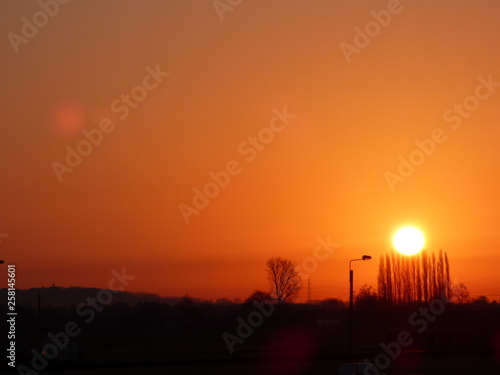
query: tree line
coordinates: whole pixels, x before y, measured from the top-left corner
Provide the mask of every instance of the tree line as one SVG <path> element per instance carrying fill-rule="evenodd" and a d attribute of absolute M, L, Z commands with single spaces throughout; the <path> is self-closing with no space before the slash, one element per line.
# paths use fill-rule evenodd
<path fill-rule="evenodd" d="M 437 252 L 423 250 L 414 256 L 407 256 L 393 250 L 380 257 L 377 281 L 378 290 L 376 291 L 371 287 L 363 286 L 360 291 L 360 298 L 400 305 L 418 303 L 427 303 L 436 298 L 444 298 L 457 304 L 464 304 L 472 301 L 469 291 L 464 284 L 452 285 L 450 281 L 450 267 L 448 255 L 442 249 Z M 278 303 L 293 302 L 303 288 L 302 281 L 298 272 L 296 263 L 282 257 L 272 257 L 266 261 L 267 276 L 270 287 L 269 292 L 256 291 L 249 299 L 263 300 L 268 299 Z M 482 296 L 482 300 L 488 299 Z"/>
<path fill-rule="evenodd" d="M 424 250 L 418 254 L 410 257 L 393 251 L 381 256 L 379 264 L 378 276 L 377 280 L 378 284 L 378 294 L 380 299 L 387 302 L 401 304 L 427 302 L 433 299 L 443 296 L 449 299 L 451 297 L 450 274 L 449 260 L 447 254 L 441 250 L 437 253 Z"/>

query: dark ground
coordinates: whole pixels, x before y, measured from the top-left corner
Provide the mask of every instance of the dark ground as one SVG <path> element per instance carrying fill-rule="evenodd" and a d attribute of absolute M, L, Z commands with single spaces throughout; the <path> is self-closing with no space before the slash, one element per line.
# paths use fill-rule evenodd
<path fill-rule="evenodd" d="M 220 304 L 184 299 L 174 304 L 158 303 L 141 303 L 131 306 L 124 304 L 109 305 L 87 324 L 75 311 L 75 306 L 43 307 L 40 328 L 42 346 L 47 342 L 48 332 L 59 333 L 68 321 L 78 322 L 81 332 L 74 340 L 79 345 L 78 360 L 50 360 L 48 368 L 41 373 L 49 375 L 110 374 L 214 374 L 221 375 L 228 374 L 289 375 L 338 374 L 340 365 L 350 358 L 347 354 L 347 310 L 343 302 L 336 301 L 314 304 L 296 304 L 276 306 L 272 315 L 264 318 L 242 342 L 234 345 L 234 354 L 230 353 L 222 337 L 225 332 L 236 335 L 239 322 L 246 321 L 256 307 L 248 304 Z M 395 374 L 500 375 L 500 308 L 497 303 L 463 306 L 447 305 L 442 312 L 423 319 L 421 314 L 410 319 L 422 306 L 388 306 L 369 301 L 356 307 L 355 316 L 354 345 L 359 360 L 367 359 L 372 362 L 384 352 L 381 345 L 395 343 L 402 331 L 407 332 L 412 342 L 393 358 L 380 373 Z M 37 309 L 29 306 L 19 307 L 16 343 L 17 365 L 23 364 L 31 367 L 32 349 L 39 348 Z"/>
<path fill-rule="evenodd" d="M 291 361 L 262 363 L 263 362 L 233 364 L 190 365 L 172 366 L 145 366 L 92 368 L 75 370 L 44 371 L 43 374 L 50 375 L 82 375 L 91 374 L 95 375 L 120 374 L 124 375 L 143 374 L 202 375 L 220 375 L 231 374 L 252 375 L 256 374 L 263 375 L 269 374 L 284 375 L 314 374 L 323 375 L 338 374 L 338 369 L 342 361 L 325 359 L 312 361 L 305 364 Z M 485 355 L 452 355 L 448 356 L 415 357 L 411 356 L 401 358 L 397 369 L 392 369 L 386 374 L 411 374 L 444 375 L 450 374 L 457 375 L 499 375 L 499 367 L 495 365 L 491 356 Z"/>

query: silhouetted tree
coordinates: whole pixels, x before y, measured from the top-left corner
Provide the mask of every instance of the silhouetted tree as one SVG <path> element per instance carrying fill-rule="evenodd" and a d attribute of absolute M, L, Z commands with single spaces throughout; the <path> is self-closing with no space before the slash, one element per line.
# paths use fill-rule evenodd
<path fill-rule="evenodd" d="M 481 296 L 479 296 L 471 301 L 473 304 L 483 306 L 488 305 L 490 302 L 489 298 L 483 295 Z"/>
<path fill-rule="evenodd" d="M 376 298 L 377 295 L 373 287 L 368 285 L 369 284 L 364 284 L 359 290 L 356 296 L 356 303 L 361 300 L 363 299 L 367 299 Z"/>
<path fill-rule="evenodd" d="M 250 303 L 254 301 L 262 302 L 263 301 L 268 300 L 266 301 L 271 301 L 272 299 L 272 297 L 270 293 L 259 290 L 255 290 L 245 301 L 245 303 Z"/>
<path fill-rule="evenodd" d="M 385 301 L 398 304 L 427 302 L 444 294 L 448 299 L 450 295 L 449 264 L 447 254 L 440 250 L 437 257 L 435 253 L 429 253 L 424 250 L 418 254 L 413 256 L 407 256 L 393 251 L 389 254 L 382 255 L 379 263 L 378 278 L 378 293 L 380 298 Z"/>
<path fill-rule="evenodd" d="M 323 300 L 319 301 L 319 305 L 322 307 L 328 308 L 329 309 L 342 310 L 347 308 L 347 303 L 339 299 L 333 298 L 328 298 Z"/>
<path fill-rule="evenodd" d="M 446 287 L 446 294 L 449 298 L 451 295 L 451 287 L 450 280 L 449 261 L 446 252 L 444 253 L 445 259 L 445 278 L 447 282 Z"/>
<path fill-rule="evenodd" d="M 289 260 L 278 257 L 272 257 L 266 261 L 266 267 L 268 279 L 271 285 L 271 296 L 278 302 L 290 302 L 297 296 L 302 286 L 301 283 L 301 279 L 296 269 L 297 267 L 295 263 Z"/>
<path fill-rule="evenodd" d="M 364 284 L 359 290 L 359 291 L 356 296 L 355 301 L 357 307 L 362 307 L 373 306 L 376 304 L 377 300 L 377 295 L 373 287 L 366 284 Z"/>
<path fill-rule="evenodd" d="M 459 284 L 452 287 L 451 300 L 453 303 L 460 304 L 464 304 L 470 302 L 470 294 L 468 290 L 467 286 L 462 283 Z"/>
<path fill-rule="evenodd" d="M 226 298 L 218 298 L 215 302 L 216 304 L 223 305 L 229 305 L 234 303 L 234 302 Z"/>

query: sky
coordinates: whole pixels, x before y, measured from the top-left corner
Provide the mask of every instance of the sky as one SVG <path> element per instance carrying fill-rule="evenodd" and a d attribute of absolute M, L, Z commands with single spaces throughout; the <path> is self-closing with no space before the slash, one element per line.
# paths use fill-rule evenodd
<path fill-rule="evenodd" d="M 4 259 L 0 275 L 6 281 L 7 264 L 16 264 L 16 287 L 63 286 L 107 287 L 115 269 L 130 276 L 126 291 L 204 298 L 247 298 L 255 289 L 268 289 L 264 262 L 273 255 L 291 259 L 308 271 L 312 299 L 347 298 L 349 260 L 371 255 L 372 261 L 353 263 L 356 290 L 365 283 L 376 287 L 379 257 L 392 249 L 391 237 L 398 228 L 413 224 L 425 233 L 427 251 L 446 250 L 450 260 L 452 282 L 466 284 L 473 296 L 483 295 L 499 300 L 500 223 L 500 105 L 500 5 L 495 0 L 307 1 L 290 0 L 152 1 L 8 1 L 0 3 L 1 56 L 0 197 L 0 259 Z M 316 250 L 321 241 L 336 245 L 329 252 Z"/>

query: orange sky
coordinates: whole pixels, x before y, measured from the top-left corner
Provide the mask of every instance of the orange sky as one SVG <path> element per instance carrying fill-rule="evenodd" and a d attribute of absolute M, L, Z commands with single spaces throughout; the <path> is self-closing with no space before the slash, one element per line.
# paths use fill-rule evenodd
<path fill-rule="evenodd" d="M 375 286 L 379 255 L 389 250 L 394 230 L 409 223 L 425 231 L 428 249 L 448 251 L 454 282 L 465 282 L 473 296 L 482 294 L 500 300 L 499 251 L 500 86 L 485 81 L 500 82 L 500 5 L 495 1 L 367 1 L 247 1 L 219 15 L 212 1 L 74 1 L 62 6 L 25 42 L 12 42 L 13 33 L 23 38 L 23 17 L 30 21 L 41 9 L 36 1 L 0 3 L 2 92 L 0 232 L 9 234 L 0 244 L 0 258 L 17 265 L 18 288 L 49 285 L 106 287 L 114 267 L 136 276 L 127 290 L 211 298 L 246 298 L 254 289 L 266 289 L 265 260 L 278 255 L 300 263 L 315 252 L 317 237 L 330 238 L 340 246 L 310 274 L 313 298 L 340 297 L 348 293 L 348 261 L 364 254 L 372 254 L 374 261 L 355 264 L 355 289 L 366 283 Z M 193 188 L 202 190 L 212 179 L 208 173 L 223 171 L 231 160 L 238 171 L 201 212 L 185 221 L 178 205 L 193 205 Z M 71 173 L 64 172 L 60 183 L 53 162 L 64 164 L 68 146 L 75 150 L 100 123 L 108 132 Z M 420 165 L 391 188 L 386 173 L 398 173 L 399 155 L 406 159 L 412 154 Z M 420 161 L 415 141 L 430 138 L 438 127 L 442 135 L 433 152 Z M 363 48 L 356 27 L 374 34 Z M 124 110 L 123 93 L 139 99 Z M 341 47 L 346 43 L 358 49 L 346 58 Z M 252 146 L 248 137 L 260 134 L 264 141 Z M 470 109 L 457 121 L 457 104 Z M 387 24 L 377 28 L 372 10 Z M 284 108 L 291 118 L 273 120 Z M 269 133 L 270 121 L 281 130 Z M 6 280 L 5 266 L 0 275 Z"/>

